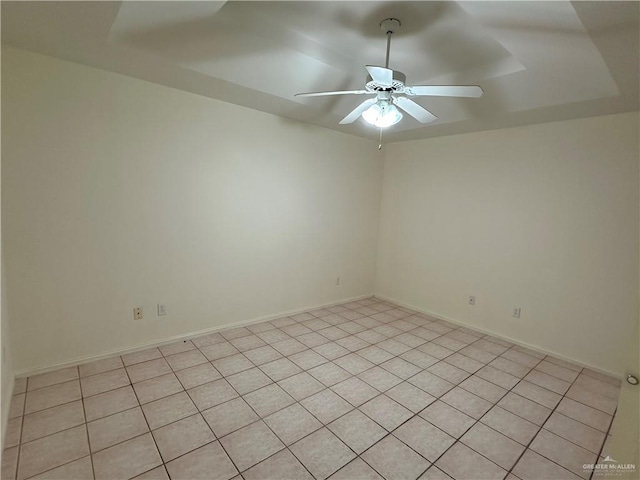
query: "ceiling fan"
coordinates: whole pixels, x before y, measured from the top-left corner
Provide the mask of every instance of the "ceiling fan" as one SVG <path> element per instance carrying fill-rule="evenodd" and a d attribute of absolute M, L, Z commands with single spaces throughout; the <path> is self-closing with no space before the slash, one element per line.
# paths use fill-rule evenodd
<path fill-rule="evenodd" d="M 315 92 L 295 94 L 298 96 L 310 97 L 336 95 L 376 95 L 363 102 L 338 123 L 343 124 L 349 124 L 355 122 L 361 115 L 366 122 L 382 129 L 397 124 L 403 117 L 401 109 L 421 123 L 428 123 L 434 121 L 437 117 L 427 110 L 409 98 L 416 96 L 436 96 L 478 98 L 484 93 L 480 86 L 411 86 L 405 85 L 406 77 L 403 73 L 389 68 L 389 58 L 392 34 L 398 31 L 401 25 L 400 20 L 393 18 L 387 18 L 380 23 L 380 27 L 387 34 L 387 42 L 385 67 L 366 65 L 368 74 L 364 90 Z"/>

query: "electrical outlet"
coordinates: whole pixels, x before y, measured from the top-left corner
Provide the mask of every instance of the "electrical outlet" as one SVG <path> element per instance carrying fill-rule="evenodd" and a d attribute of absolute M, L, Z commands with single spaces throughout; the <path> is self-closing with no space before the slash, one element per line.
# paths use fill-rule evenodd
<path fill-rule="evenodd" d="M 474 306 L 476 301 L 476 300 L 475 296 L 469 296 L 468 299 L 468 304 Z"/>
<path fill-rule="evenodd" d="M 514 307 L 512 314 L 512 317 L 515 318 L 520 318 L 521 312 L 521 308 L 519 307 Z"/>
<path fill-rule="evenodd" d="M 134 320 L 142 320 L 143 318 L 143 311 L 142 307 L 135 307 L 133 311 L 134 311 Z"/>
<path fill-rule="evenodd" d="M 160 316 L 167 315 L 166 305 L 162 304 L 158 304 L 157 307 L 157 315 Z"/>

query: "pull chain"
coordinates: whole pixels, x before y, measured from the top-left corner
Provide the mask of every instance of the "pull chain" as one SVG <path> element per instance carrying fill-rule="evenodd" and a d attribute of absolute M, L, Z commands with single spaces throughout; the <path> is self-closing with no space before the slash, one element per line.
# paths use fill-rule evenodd
<path fill-rule="evenodd" d="M 382 146 L 383 129 L 384 128 L 380 128 L 379 140 L 379 144 L 378 149 L 381 150 L 382 150 L 383 144 Z"/>

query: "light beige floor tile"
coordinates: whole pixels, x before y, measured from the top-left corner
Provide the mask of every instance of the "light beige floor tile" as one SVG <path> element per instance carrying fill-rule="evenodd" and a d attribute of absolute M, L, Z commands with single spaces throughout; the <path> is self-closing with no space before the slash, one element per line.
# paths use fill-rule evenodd
<path fill-rule="evenodd" d="M 201 353 L 203 353 L 208 360 L 213 361 L 223 358 L 238 354 L 239 352 L 231 343 L 224 341 L 224 342 L 206 346 L 200 348 Z"/>
<path fill-rule="evenodd" d="M 131 385 L 83 399 L 87 422 L 100 418 L 132 408 L 138 405 L 138 401 Z"/>
<path fill-rule="evenodd" d="M 473 375 L 459 384 L 459 387 L 480 397 L 492 403 L 498 402 L 507 392 L 507 390 L 483 379 L 477 376 Z"/>
<path fill-rule="evenodd" d="M 77 379 L 72 381 L 58 384 L 30 391 L 26 395 L 26 402 L 24 408 L 24 413 L 27 414 L 66 403 L 81 399 L 80 383 Z"/>
<path fill-rule="evenodd" d="M 259 419 L 258 416 L 242 398 L 237 398 L 216 406 L 202 412 L 203 416 L 217 437 L 219 438 L 239 429 Z"/>
<path fill-rule="evenodd" d="M 508 373 L 502 371 L 490 365 L 486 365 L 476 373 L 476 376 L 488 381 L 505 389 L 509 390 L 515 386 L 519 382 L 519 378 Z"/>
<path fill-rule="evenodd" d="M 259 366 L 276 360 L 283 357 L 281 354 L 270 346 L 266 345 L 261 347 L 244 352 L 244 355 L 254 364 Z"/>
<path fill-rule="evenodd" d="M 334 363 L 348 372 L 353 375 L 356 375 L 365 371 L 373 367 L 375 365 L 357 354 L 352 353 L 345 356 L 341 357 L 337 359 L 332 363 Z"/>
<path fill-rule="evenodd" d="M 396 357 L 383 363 L 379 366 L 384 369 L 398 377 L 406 380 L 411 377 L 420 372 L 422 369 L 407 361 L 399 357 Z"/>
<path fill-rule="evenodd" d="M 378 395 L 378 391 L 363 381 L 356 377 L 352 377 L 332 386 L 331 389 L 355 407 L 357 407 Z"/>
<path fill-rule="evenodd" d="M 91 422 L 87 424 L 91 451 L 96 452 L 143 434 L 149 430 L 140 406 L 133 409 L 128 410 Z"/>
<path fill-rule="evenodd" d="M 432 342 L 453 351 L 458 351 L 467 346 L 467 344 L 446 336 L 442 336 L 433 340 Z M 433 325 L 427 325 L 426 328 L 431 329 Z"/>
<path fill-rule="evenodd" d="M 79 378 L 78 372 L 78 368 L 74 366 L 53 371 L 29 377 L 27 385 L 27 391 L 29 391 L 45 387 L 70 381 Z"/>
<path fill-rule="evenodd" d="M 424 474 L 420 476 L 418 480 L 453 480 L 451 477 L 435 466 L 433 464 Z M 508 478 L 507 476 L 507 480 L 511 480 Z"/>
<path fill-rule="evenodd" d="M 24 443 L 62 431 L 75 426 L 81 425 L 86 422 L 82 402 L 79 400 L 55 407 L 39 411 L 25 416 L 22 431 L 22 442 Z"/>
<path fill-rule="evenodd" d="M 545 424 L 543 428 L 592 452 L 598 454 L 604 442 L 606 434 L 598 430 L 572 419 L 557 412 L 553 412 Z"/>
<path fill-rule="evenodd" d="M 83 378 L 80 380 L 83 397 L 87 397 L 129 385 L 131 383 L 125 369 L 119 369 Z"/>
<path fill-rule="evenodd" d="M 459 353 L 474 360 L 483 364 L 486 364 L 498 357 L 495 355 L 482 349 L 477 348 L 473 345 L 469 345 L 459 351 Z"/>
<path fill-rule="evenodd" d="M 335 359 L 350 353 L 350 351 L 334 342 L 330 342 L 313 348 L 313 350 L 320 354 L 329 360 L 335 360 Z"/>
<path fill-rule="evenodd" d="M 361 457 L 364 460 L 386 479 L 415 479 L 429 467 L 429 462 L 394 437 L 389 435 L 364 453 Z"/>
<path fill-rule="evenodd" d="M 230 340 L 230 343 L 241 352 L 261 347 L 266 345 L 266 343 L 256 335 L 253 334 Z"/>
<path fill-rule="evenodd" d="M 140 351 L 127 354 L 121 356 L 123 362 L 125 366 L 128 366 L 148 361 L 163 357 L 159 349 L 154 347 Z"/>
<path fill-rule="evenodd" d="M 23 415 L 24 413 L 26 393 L 22 393 L 20 394 L 13 395 L 11 401 L 9 409 L 9 418 L 15 418 Z"/>
<path fill-rule="evenodd" d="M 588 388 L 578 385 L 576 381 L 568 391 L 566 396 L 574 400 L 587 405 L 610 415 L 614 414 L 617 407 L 617 399 L 613 399 L 603 395 L 601 395 Z"/>
<path fill-rule="evenodd" d="M 200 411 L 208 409 L 232 399 L 238 397 L 238 394 L 225 379 L 221 379 L 201 385 L 187 391 L 192 400 Z"/>
<path fill-rule="evenodd" d="M 17 468 L 18 464 L 19 448 L 18 446 L 10 448 L 4 449 L 2 453 L 2 461 L 0 461 L 1 468 L 0 473 L 2 480 L 12 480 L 16 478 Z"/>
<path fill-rule="evenodd" d="M 132 383 L 136 383 L 160 376 L 168 374 L 172 372 L 171 368 L 164 358 L 159 358 L 151 361 L 139 363 L 125 368 L 126 369 Z"/>
<path fill-rule="evenodd" d="M 440 469 L 457 480 L 476 480 L 480 478 L 484 480 L 501 480 L 507 475 L 506 471 L 494 463 L 470 449 L 462 443 L 458 442 L 447 451 L 435 464 Z"/>
<path fill-rule="evenodd" d="M 455 352 L 440 345 L 431 342 L 423 345 L 417 348 L 421 351 L 433 357 L 437 358 L 441 360 L 451 355 Z"/>
<path fill-rule="evenodd" d="M 226 379 L 240 395 L 243 395 L 273 383 L 273 381 L 258 368 L 256 367 L 227 377 Z"/>
<path fill-rule="evenodd" d="M 321 423 L 299 404 L 294 404 L 268 416 L 264 419 L 265 423 L 269 426 L 285 445 L 290 445 L 307 435 L 322 427 Z"/>
<path fill-rule="evenodd" d="M 488 411 L 492 407 L 491 403 L 459 387 L 458 386 L 441 397 L 442 401 L 470 416 L 476 419 L 478 419 Z"/>
<path fill-rule="evenodd" d="M 559 479 L 566 480 L 579 480 L 579 477 L 555 463 L 547 459 L 531 450 L 527 449 L 514 468 L 513 473 L 519 478 L 523 480 L 555 480 Z"/>
<path fill-rule="evenodd" d="M 523 380 L 512 389 L 512 392 L 529 399 L 539 404 L 551 409 L 555 408 L 563 396 L 539 386 Z"/>
<path fill-rule="evenodd" d="M 300 324 L 296 323 L 297 324 L 293 324 L 285 326 L 280 329 L 292 337 L 296 337 L 305 334 L 312 333 L 312 330 Z"/>
<path fill-rule="evenodd" d="M 194 404 L 186 392 L 182 392 L 148 403 L 142 406 L 143 411 L 150 428 L 153 430 L 186 417 L 196 414 L 198 411 Z"/>
<path fill-rule="evenodd" d="M 612 420 L 612 416 L 566 397 L 564 397 L 559 404 L 556 411 L 560 413 L 599 430 L 606 433 L 608 430 Z"/>
<path fill-rule="evenodd" d="M 457 385 L 471 375 L 469 373 L 450 364 L 445 361 L 442 361 L 438 363 L 429 367 L 426 371 L 430 372 L 449 382 Z"/>
<path fill-rule="evenodd" d="M 617 387 L 621 387 L 621 379 L 613 377 L 609 375 L 598 372 L 588 368 L 584 368 L 581 372 L 582 374 L 605 382 Z"/>
<path fill-rule="evenodd" d="M 385 340 L 377 343 L 375 345 L 391 354 L 396 356 L 405 353 L 412 348 L 408 346 L 391 338 Z M 381 326 L 373 330 L 381 334 L 380 330 Z"/>
<path fill-rule="evenodd" d="M 298 341 L 293 338 L 288 338 L 288 339 L 273 343 L 270 345 L 280 353 L 285 356 L 291 355 L 302 351 L 308 349 L 305 345 Z"/>
<path fill-rule="evenodd" d="M 284 448 L 283 444 L 267 426 L 264 422 L 258 421 L 232 433 L 222 438 L 220 442 L 237 467 L 241 472 L 253 466 Z"/>
<path fill-rule="evenodd" d="M 183 419 L 155 430 L 152 433 L 159 450 L 165 463 L 215 440 L 215 436 L 201 415 L 197 414 Z"/>
<path fill-rule="evenodd" d="M 305 372 L 301 372 L 296 375 L 287 378 L 278 382 L 278 385 L 294 398 L 299 401 L 320 391 L 326 387 L 310 375 Z"/>
<path fill-rule="evenodd" d="M 273 381 L 277 382 L 302 372 L 302 369 L 301 369 L 287 358 L 283 358 L 261 365 L 260 369 L 270 377 Z"/>
<path fill-rule="evenodd" d="M 596 463 L 597 455 L 574 444 L 546 430 L 542 429 L 530 445 L 531 449 L 549 459 L 555 462 L 579 476 L 588 479 L 591 472 L 584 469 L 582 465 Z"/>
<path fill-rule="evenodd" d="M 227 342 L 219 333 L 212 333 L 207 335 L 206 335 L 192 339 L 192 342 L 196 347 L 201 348 L 207 346 L 213 345 L 218 343 Z M 264 324 L 257 324 L 260 325 L 266 325 Z M 268 329 L 272 327 L 268 327 Z"/>
<path fill-rule="evenodd" d="M 221 378 L 220 374 L 209 362 L 204 364 L 192 367 L 176 372 L 176 375 L 185 389 L 190 389 L 203 384 L 208 383 Z"/>
<path fill-rule="evenodd" d="M 418 416 L 416 416 L 405 423 L 393 432 L 393 435 L 402 441 L 431 462 L 436 461 L 456 440 L 454 438 Z"/>
<path fill-rule="evenodd" d="M 571 383 L 534 369 L 523 379 L 529 382 L 561 395 L 565 394 L 568 389 L 571 385 Z"/>
<path fill-rule="evenodd" d="M 19 445 L 21 436 L 22 426 L 22 418 L 18 417 L 18 418 L 11 419 L 7 422 L 6 427 L 4 442 L 3 447 L 7 448 Z"/>
<path fill-rule="evenodd" d="M 134 477 L 134 480 L 170 480 L 167 472 L 164 465 L 152 469 L 138 476 Z"/>
<path fill-rule="evenodd" d="M 297 337 L 297 340 L 305 345 L 309 348 L 312 348 L 330 342 L 327 338 L 322 336 L 315 332 L 313 332 Z"/>
<path fill-rule="evenodd" d="M 412 412 L 385 395 L 381 395 L 360 406 L 358 409 L 389 431 L 393 430 L 412 416 Z"/>
<path fill-rule="evenodd" d="M 194 344 L 189 340 L 180 341 L 159 347 L 160 352 L 161 350 L 162 355 L 166 357 L 172 355 L 190 350 L 192 350 L 196 348 Z"/>
<path fill-rule="evenodd" d="M 354 352 L 366 347 L 369 346 L 369 343 L 355 336 L 352 335 L 347 337 L 341 338 L 335 341 L 335 343 L 343 347 L 352 352 Z"/>
<path fill-rule="evenodd" d="M 96 480 L 110 480 L 124 478 L 131 478 L 159 466 L 162 462 L 151 434 L 147 434 L 140 436 L 101 451 L 93 455 L 93 463 Z"/>
<path fill-rule="evenodd" d="M 506 347 L 493 342 L 485 338 L 477 341 L 472 344 L 475 347 L 486 351 L 495 355 L 500 355 L 509 349 Z"/>
<path fill-rule="evenodd" d="M 310 349 L 299 352 L 288 357 L 290 360 L 303 370 L 307 370 L 309 369 L 327 362 L 325 358 L 313 350 Z"/>
<path fill-rule="evenodd" d="M 386 341 L 387 337 L 373 330 L 367 330 L 361 323 L 353 322 L 361 326 L 366 329 L 355 334 L 355 336 L 360 339 L 372 344 L 376 344 L 379 342 Z M 394 357 L 394 356 L 385 350 L 380 349 L 389 357 L 382 361 L 384 361 Z M 364 350 L 370 347 L 366 347 Z M 362 320 L 367 320 L 366 318 Z"/>
<path fill-rule="evenodd" d="M 478 422 L 460 439 L 464 444 L 486 457 L 506 470 L 510 470 L 513 467 L 525 448 L 524 446 L 490 428 L 482 423 Z"/>
<path fill-rule="evenodd" d="M 376 366 L 358 375 L 359 378 L 382 393 L 383 392 L 402 382 L 402 379 L 396 376 L 384 369 L 378 366 Z"/>
<path fill-rule="evenodd" d="M 259 337 L 268 344 L 272 345 L 275 343 L 290 339 L 291 337 L 282 331 L 278 329 L 271 330 L 258 333 L 257 336 Z"/>
<path fill-rule="evenodd" d="M 428 371 L 423 371 L 408 379 L 407 381 L 425 391 L 435 397 L 440 397 L 455 387 L 453 384 Z"/>
<path fill-rule="evenodd" d="M 535 402 L 512 392 L 509 392 L 504 398 L 499 401 L 497 405 L 508 411 L 517 415 L 541 427 L 551 413 L 550 409 Z"/>
<path fill-rule="evenodd" d="M 14 381 L 14 386 L 13 395 L 19 394 L 21 393 L 25 393 L 27 388 L 27 379 L 26 377 L 22 377 L 20 378 L 16 378 Z"/>
<path fill-rule="evenodd" d="M 545 361 L 549 362 L 562 367 L 573 370 L 579 373 L 584 369 L 580 366 L 576 364 L 551 356 L 550 357 L 549 355 L 545 357 Z"/>
<path fill-rule="evenodd" d="M 501 357 L 530 368 L 535 367 L 539 362 L 540 364 L 540 359 L 531 356 L 513 349 L 510 349 L 501 355 Z"/>
<path fill-rule="evenodd" d="M 301 401 L 300 404 L 325 425 L 353 409 L 351 405 L 330 389 L 326 389 Z"/>
<path fill-rule="evenodd" d="M 422 369 L 425 369 L 437 363 L 439 359 L 431 356 L 416 349 L 404 353 L 400 357 L 405 360 L 413 364 Z"/>
<path fill-rule="evenodd" d="M 358 350 L 358 355 L 377 365 L 393 358 L 393 355 L 375 345 L 372 345 L 359 351 Z"/>
<path fill-rule="evenodd" d="M 286 449 L 279 452 L 242 473 L 245 480 L 264 480 L 268 479 L 289 480 L 313 480 L 313 478 L 309 473 L 290 451 Z"/>
<path fill-rule="evenodd" d="M 476 372 L 484 366 L 486 365 L 479 361 L 464 355 L 458 352 L 457 352 L 449 356 L 444 359 L 445 362 L 467 372 L 468 373 L 472 374 Z M 467 348 L 460 350 L 460 352 L 464 352 Z"/>
<path fill-rule="evenodd" d="M 358 454 L 360 454 L 385 436 L 388 433 L 381 427 L 368 417 L 358 410 L 354 410 L 328 424 L 327 427 L 342 441 Z"/>
<path fill-rule="evenodd" d="M 295 403 L 294 399 L 275 383 L 245 395 L 244 400 L 255 410 L 257 414 L 263 418 L 285 407 Z"/>
<path fill-rule="evenodd" d="M 528 445 L 538 432 L 540 427 L 498 406 L 494 406 L 486 415 L 482 417 L 481 422 L 525 446 Z"/>
<path fill-rule="evenodd" d="M 179 353 L 172 355 L 166 357 L 166 360 L 174 371 L 178 371 L 187 368 L 206 363 L 208 362 L 207 358 L 198 350 L 191 350 Z"/>
<path fill-rule="evenodd" d="M 578 376 L 580 372 L 558 365 L 554 364 L 547 360 L 544 360 L 536 366 L 534 370 L 537 370 L 565 381 L 570 383 L 574 381 Z"/>
<path fill-rule="evenodd" d="M 31 478 L 34 480 L 61 480 L 80 479 L 85 480 L 94 478 L 93 473 L 92 461 L 90 455 L 53 469 Z"/>
<path fill-rule="evenodd" d="M 229 340 L 240 338 L 246 336 L 252 335 L 251 331 L 244 327 L 238 327 L 226 330 L 219 333 L 226 339 Z"/>
<path fill-rule="evenodd" d="M 448 405 L 441 401 L 436 401 L 420 413 L 420 416 L 450 435 L 456 438 L 461 436 L 475 423 L 475 419 Z"/>
<path fill-rule="evenodd" d="M 169 374 L 151 379 L 132 385 L 141 405 L 179 392 L 184 390 L 182 386 L 175 375 L 176 374 Z"/>
<path fill-rule="evenodd" d="M 221 446 L 219 442 L 212 442 L 172 461 L 166 464 L 166 468 L 170 475 L 172 480 L 227 480 L 239 473 Z"/>
<path fill-rule="evenodd" d="M 79 366 L 79 371 L 80 377 L 84 377 L 122 368 L 124 367 L 122 360 L 118 355 L 117 357 L 113 357 L 107 358 L 84 364 Z"/>
<path fill-rule="evenodd" d="M 326 363 L 308 370 L 309 375 L 310 374 L 326 386 L 328 387 L 336 384 L 350 377 L 351 374 L 334 363 Z"/>
<path fill-rule="evenodd" d="M 213 366 L 225 377 L 255 367 L 243 354 L 236 354 L 228 357 L 221 358 L 212 362 Z"/>
<path fill-rule="evenodd" d="M 324 479 L 331 475 L 350 461 L 355 458 L 355 454 L 341 441 L 326 428 L 322 428 L 314 433 L 302 439 L 290 447 L 291 451 L 298 459 L 311 473 L 316 479 Z"/>
<path fill-rule="evenodd" d="M 349 333 L 341 329 L 336 326 L 332 326 L 327 328 L 319 330 L 318 333 L 328 339 L 328 340 L 335 341 L 349 336 Z M 344 319 L 344 320 L 346 324 L 346 319 Z"/>
<path fill-rule="evenodd" d="M 360 458 L 356 458 L 336 472 L 329 478 L 333 480 L 384 480 L 381 476 Z"/>
<path fill-rule="evenodd" d="M 437 399 L 415 386 L 407 382 L 403 382 L 385 392 L 386 395 L 414 413 L 417 413 L 422 410 L 430 404 L 434 402 Z"/>
<path fill-rule="evenodd" d="M 503 357 L 499 357 L 488 364 L 497 369 L 510 374 L 520 379 L 527 375 L 531 368 Z"/>
<path fill-rule="evenodd" d="M 89 448 L 87 438 L 86 427 L 82 425 L 22 445 L 20 448 L 20 460 L 17 478 L 21 480 L 52 469 L 69 462 L 83 457 L 89 455 Z"/>

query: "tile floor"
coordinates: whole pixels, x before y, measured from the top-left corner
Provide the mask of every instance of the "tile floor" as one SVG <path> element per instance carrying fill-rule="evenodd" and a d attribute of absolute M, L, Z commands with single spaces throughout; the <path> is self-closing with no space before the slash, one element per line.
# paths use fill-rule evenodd
<path fill-rule="evenodd" d="M 582 465 L 598 461 L 616 408 L 620 381 L 482 334 L 371 298 L 209 335 L 16 381 L 2 468 L 2 479 L 262 479 L 519 479 L 523 480 L 591 478 Z"/>

